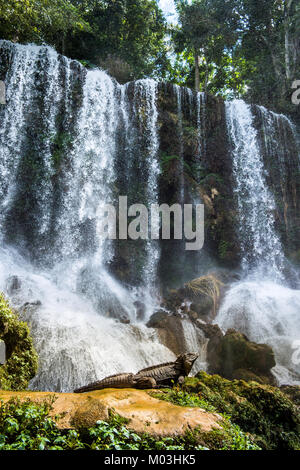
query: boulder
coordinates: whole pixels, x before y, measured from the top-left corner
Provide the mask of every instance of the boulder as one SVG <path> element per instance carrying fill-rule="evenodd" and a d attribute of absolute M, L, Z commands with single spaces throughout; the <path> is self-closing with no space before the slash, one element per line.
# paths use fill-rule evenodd
<path fill-rule="evenodd" d="M 209 375 L 202 371 L 195 376 L 186 378 L 183 387 L 184 391 L 189 394 L 195 394 L 203 400 L 216 407 L 219 413 L 224 413 L 229 416 L 231 422 L 238 425 L 243 431 L 253 435 L 257 444 L 264 450 L 295 450 L 300 448 L 300 410 L 279 388 L 264 384 L 260 384 L 255 381 L 234 380 L 230 381 L 217 375 Z"/>
<path fill-rule="evenodd" d="M 173 352 L 176 356 L 186 352 L 186 347 L 184 339 L 184 335 L 182 323 L 182 318 L 180 314 L 175 314 L 173 315 L 169 314 L 165 311 L 161 310 L 153 314 L 147 324 L 147 327 L 156 329 L 159 336 L 161 342 Z"/>
<path fill-rule="evenodd" d="M 242 379 L 247 381 L 254 380 L 260 383 L 267 383 L 272 384 L 276 382 L 270 370 L 276 365 L 274 354 L 272 348 L 265 344 L 259 344 L 249 341 L 246 336 L 232 329 L 228 330 L 224 337 L 221 333 L 221 330 L 217 327 L 214 331 L 211 327 L 207 334 L 210 334 L 210 339 L 207 351 L 207 358 L 209 365 L 209 371 L 220 375 L 229 379 Z"/>
<path fill-rule="evenodd" d="M 215 318 L 220 304 L 226 291 L 232 282 L 238 281 L 238 274 L 225 270 L 220 269 L 188 282 L 178 289 L 169 290 L 168 294 L 166 295 L 162 306 L 168 311 L 173 313 L 177 312 L 186 313 L 191 313 L 192 319 L 198 318 L 210 322 Z"/>

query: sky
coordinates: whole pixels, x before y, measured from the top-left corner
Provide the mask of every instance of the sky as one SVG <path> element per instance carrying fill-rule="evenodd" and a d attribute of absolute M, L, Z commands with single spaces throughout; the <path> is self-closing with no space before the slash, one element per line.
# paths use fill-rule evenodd
<path fill-rule="evenodd" d="M 166 17 L 169 22 L 174 22 L 175 18 L 177 18 L 173 15 L 176 15 L 175 9 L 174 2 L 173 0 L 159 0 L 159 5 L 165 14 Z"/>

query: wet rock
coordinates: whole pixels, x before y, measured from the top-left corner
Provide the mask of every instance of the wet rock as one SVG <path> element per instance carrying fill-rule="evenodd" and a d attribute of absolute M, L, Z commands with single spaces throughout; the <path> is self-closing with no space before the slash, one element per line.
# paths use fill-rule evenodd
<path fill-rule="evenodd" d="M 140 301 L 136 301 L 135 300 L 134 305 L 136 308 L 136 316 L 137 320 L 141 321 L 145 319 L 146 307 L 144 303 Z"/>
<path fill-rule="evenodd" d="M 261 383 L 275 384 L 275 380 L 270 370 L 276 365 L 273 349 L 269 346 L 264 344 L 259 344 L 249 341 L 246 336 L 232 329 L 228 330 L 224 337 L 217 326 L 213 335 L 213 330 L 210 331 L 211 337 L 208 345 L 207 354 L 207 358 L 209 365 L 209 371 L 220 375 L 229 379 L 239 378 L 245 380 L 255 380 Z"/>
<path fill-rule="evenodd" d="M 186 347 L 184 337 L 184 333 L 182 323 L 182 316 L 179 314 L 171 315 L 164 311 L 158 311 L 152 315 L 150 319 L 147 324 L 147 327 L 156 329 L 159 336 L 161 342 L 172 351 L 176 355 L 186 352 Z"/>
<path fill-rule="evenodd" d="M 232 375 L 232 379 L 241 380 L 248 382 L 254 381 L 260 384 L 267 384 L 271 385 L 274 384 L 274 380 L 272 377 L 268 376 L 258 375 L 254 373 L 249 370 L 243 369 L 238 369 L 233 371 Z"/>
<path fill-rule="evenodd" d="M 215 316 L 226 291 L 232 282 L 236 281 L 238 275 L 224 270 L 219 270 L 200 277 L 184 284 L 183 286 L 176 290 L 170 290 L 166 296 L 163 305 L 166 309 L 173 313 L 177 312 L 186 313 L 193 312 L 193 318 L 197 313 L 197 317 L 211 322 Z"/>
<path fill-rule="evenodd" d="M 17 276 L 10 276 L 7 280 L 7 284 L 6 282 L 7 287 L 7 291 L 9 295 L 13 295 L 18 291 L 20 290 L 22 286 L 22 282 L 20 278 Z"/>
<path fill-rule="evenodd" d="M 37 301 L 30 302 L 26 302 L 23 306 L 24 308 L 29 307 L 38 307 L 42 305 L 42 302 L 39 300 L 35 300 Z"/>

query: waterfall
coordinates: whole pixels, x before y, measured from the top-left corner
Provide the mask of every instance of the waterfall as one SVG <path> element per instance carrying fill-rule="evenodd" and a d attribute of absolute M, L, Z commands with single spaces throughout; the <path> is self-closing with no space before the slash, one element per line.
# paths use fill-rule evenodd
<path fill-rule="evenodd" d="M 207 371 L 207 346 L 209 341 L 201 330 L 195 326 L 191 320 L 184 318 L 181 320 L 182 326 L 185 346 L 187 351 L 194 352 L 198 352 L 199 356 L 195 363 L 191 372 L 191 375 L 195 375 L 197 373 L 201 370 Z"/>
<path fill-rule="evenodd" d="M 242 266 L 244 270 L 263 268 L 263 270 L 280 279 L 284 262 L 283 251 L 279 238 L 274 229 L 274 216 L 275 204 L 274 199 L 266 184 L 264 165 L 255 128 L 253 124 L 253 117 L 250 106 L 239 99 L 226 104 L 227 123 L 230 137 L 232 141 L 233 173 L 235 185 L 234 189 L 236 194 L 239 214 L 239 233 L 243 259 Z"/>
<path fill-rule="evenodd" d="M 160 172 L 160 167 L 158 157 L 159 144 L 157 127 L 158 113 L 156 105 L 157 89 L 157 83 L 153 80 L 148 79 L 136 81 L 134 85 L 135 91 L 136 113 L 142 113 L 144 117 L 140 116 L 140 122 L 144 119 L 145 132 L 143 136 L 143 143 L 147 156 L 146 160 L 142 162 L 143 166 L 143 170 L 146 174 L 146 199 L 149 205 L 154 204 L 158 204 L 158 179 Z M 146 313 L 146 317 L 149 318 L 151 309 L 158 301 L 155 297 L 155 284 L 157 281 L 157 267 L 160 253 L 158 241 L 151 240 L 150 235 L 146 245 L 146 261 L 143 270 L 143 290 L 146 292 L 147 300 L 146 304 L 151 307 Z M 151 221 L 159 226 L 159 217 L 157 221 Z M 149 224 L 149 234 L 150 232 L 150 222 Z"/>
<path fill-rule="evenodd" d="M 66 391 L 116 372 L 137 370 L 153 363 L 173 359 L 174 355 L 160 344 L 155 332 L 136 322 L 136 292 L 120 284 L 107 270 L 116 250 L 112 242 L 105 239 L 102 230 L 104 203 L 116 203 L 119 193 L 116 189 L 119 172 L 120 153 L 125 166 L 123 196 L 133 183 L 129 174 L 135 166 L 135 159 L 140 158 L 145 173 L 135 183 L 137 193 L 143 194 L 145 199 L 139 202 L 150 204 L 158 201 L 158 144 L 156 94 L 156 83 L 151 80 L 142 80 L 134 84 L 134 103 L 128 98 L 133 88 L 129 85 L 120 86 L 104 72 L 99 70 L 86 71 L 80 64 L 60 56 L 50 46 L 23 46 L 1 41 L 1 48 L 10 58 L 6 77 L 7 105 L 0 110 L 0 206 L 1 210 L 0 229 L 0 287 L 30 325 L 39 357 L 39 370 L 31 385 L 33 389 Z M 150 241 L 145 243 L 145 259 L 142 266 L 143 286 L 142 293 L 144 302 L 153 301 L 159 252 L 157 246 Z M 143 153 L 138 156 L 131 149 L 136 142 Z M 146 305 L 149 316 L 153 307 Z M 17 275 L 17 288 L 13 281 Z"/>
<path fill-rule="evenodd" d="M 178 121 L 177 126 L 178 141 L 179 143 L 178 147 L 179 151 L 179 158 L 180 166 L 179 164 L 180 172 L 180 203 L 183 204 L 184 202 L 185 191 L 184 186 L 184 150 L 183 127 L 183 91 L 181 87 L 177 85 L 174 86 L 175 89 L 177 105 L 177 117 Z"/>
<path fill-rule="evenodd" d="M 227 124 L 232 144 L 233 175 L 237 200 L 239 225 L 238 229 L 243 258 L 242 265 L 244 276 L 243 280 L 234 284 L 227 293 L 215 321 L 225 330 L 235 328 L 243 333 L 251 340 L 272 346 L 276 359 L 276 366 L 273 370 L 274 375 L 279 383 L 300 384 L 300 365 L 293 359 L 295 344 L 299 341 L 300 327 L 300 291 L 290 289 L 285 285 L 283 269 L 286 262 L 279 237 L 275 230 L 274 217 L 275 204 L 273 195 L 267 183 L 267 176 L 263 152 L 277 161 L 279 173 L 283 173 L 288 151 L 287 134 L 290 130 L 290 123 L 286 118 L 267 111 L 263 108 L 257 108 L 261 117 L 262 145 L 259 140 L 257 131 L 254 126 L 254 118 L 250 106 L 242 101 L 237 100 L 226 104 Z"/>

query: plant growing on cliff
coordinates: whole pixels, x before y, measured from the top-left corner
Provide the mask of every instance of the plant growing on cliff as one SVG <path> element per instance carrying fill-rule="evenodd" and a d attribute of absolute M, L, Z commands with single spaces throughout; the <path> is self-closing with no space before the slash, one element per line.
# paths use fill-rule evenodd
<path fill-rule="evenodd" d="M 212 299 L 214 311 L 216 313 L 217 306 L 220 295 L 220 290 L 223 285 L 223 283 L 213 275 L 205 275 L 207 276 L 202 276 L 189 282 L 185 285 L 185 289 L 189 292 L 194 296 L 204 295 Z"/>
<path fill-rule="evenodd" d="M 29 381 L 35 376 L 37 369 L 38 361 L 36 352 L 34 348 L 33 343 L 28 326 L 25 322 L 20 321 L 16 313 L 10 307 L 3 294 L 0 293 L 0 338 L 5 342 L 6 346 L 7 359 L 5 364 L 0 367 L 0 388 L 5 389 L 19 390 L 26 389 Z"/>

